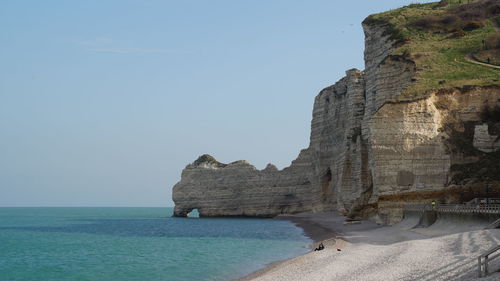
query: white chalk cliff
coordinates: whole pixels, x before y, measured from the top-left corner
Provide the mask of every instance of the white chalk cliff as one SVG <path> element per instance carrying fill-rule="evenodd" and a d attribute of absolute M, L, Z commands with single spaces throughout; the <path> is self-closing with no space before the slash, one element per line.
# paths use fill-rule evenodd
<path fill-rule="evenodd" d="M 185 216 L 193 209 L 197 208 L 201 216 L 249 216 L 270 217 L 278 214 L 338 209 L 353 218 L 367 217 L 379 222 L 389 224 L 396 222 L 402 217 L 402 202 L 422 202 L 432 199 L 448 202 L 455 202 L 474 193 L 487 175 L 493 184 L 499 183 L 490 175 L 498 171 L 496 166 L 488 170 L 491 153 L 498 153 L 500 146 L 499 124 L 480 116 L 485 107 L 493 108 L 500 105 L 500 89 L 499 85 L 452 88 L 430 91 L 417 98 L 405 99 L 398 98 L 406 87 L 413 82 L 417 69 L 411 57 L 392 54 L 397 43 L 385 31 L 387 26 L 374 23 L 364 23 L 365 39 L 365 71 L 350 69 L 344 78 L 323 90 L 316 96 L 313 109 L 309 147 L 301 151 L 289 167 L 281 170 L 270 164 L 264 170 L 259 170 L 245 161 L 239 161 L 228 164 L 219 163 L 212 156 L 204 155 L 184 169 L 180 181 L 173 187 L 173 199 L 175 203 L 174 216 Z M 486 171 L 474 170 L 471 165 L 477 166 L 486 165 Z M 484 154 L 470 153 L 478 150 Z"/>

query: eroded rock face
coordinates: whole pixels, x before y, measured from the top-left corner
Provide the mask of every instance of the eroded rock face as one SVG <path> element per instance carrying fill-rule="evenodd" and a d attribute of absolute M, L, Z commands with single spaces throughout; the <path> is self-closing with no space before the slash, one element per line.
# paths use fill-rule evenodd
<path fill-rule="evenodd" d="M 489 128 L 488 124 L 482 124 L 480 125 L 476 125 L 474 129 L 474 138 L 473 143 L 474 147 L 484 152 L 488 153 L 497 151 L 500 147 L 500 135 L 490 135 L 488 130 Z"/>
<path fill-rule="evenodd" d="M 371 179 L 367 169 L 368 159 L 366 142 L 361 135 L 363 118 L 365 113 L 365 76 L 363 72 L 354 69 L 347 71 L 347 76 L 332 86 L 325 89 L 316 97 L 314 107 L 309 150 L 311 151 L 314 172 L 313 184 L 322 190 L 325 197 L 322 201 L 323 204 L 347 211 L 359 204 L 361 196 L 371 193 Z"/>
<path fill-rule="evenodd" d="M 219 163 L 212 156 L 204 155 L 184 169 L 182 173 L 181 181 L 174 186 L 173 193 L 173 199 L 176 204 L 174 211 L 174 216 L 185 216 L 193 209 L 198 209 L 200 216 L 249 216 L 268 217 L 284 213 L 291 213 L 303 211 L 318 211 L 321 204 L 318 203 L 319 193 L 311 184 L 310 178 L 312 174 L 308 150 L 303 150 L 291 166 L 280 171 L 273 164 L 268 164 L 264 170 L 258 170 L 252 165 L 245 161 L 238 161 L 228 164 Z"/>
<path fill-rule="evenodd" d="M 219 163 L 212 156 L 204 155 L 184 169 L 180 182 L 175 185 L 173 191 L 173 199 L 176 204 L 174 215 L 183 216 L 196 207 L 201 216 L 272 216 L 283 213 L 291 213 L 307 211 L 316 211 L 333 209 L 337 205 L 336 186 L 343 182 L 349 182 L 354 179 L 353 185 L 357 185 L 357 180 L 349 175 L 350 166 L 361 169 L 360 158 L 355 149 L 361 150 L 361 123 L 364 112 L 363 72 L 356 70 L 349 70 L 345 78 L 334 85 L 323 90 L 316 98 L 313 115 L 310 147 L 302 151 L 291 166 L 279 171 L 272 163 L 262 170 L 257 170 L 254 166 L 242 161 L 226 164 Z M 353 152 L 346 154 L 344 150 L 345 145 L 352 147 Z M 346 170 L 344 160 L 352 162 Z"/>
<path fill-rule="evenodd" d="M 484 132 L 474 128 L 484 128 L 481 114 L 485 106 L 492 107 L 497 106 L 500 95 L 500 87 L 477 87 L 468 89 L 458 89 L 431 93 L 427 98 L 411 102 L 387 103 L 378 110 L 367 123 L 370 143 L 370 166 L 373 171 L 373 180 L 375 188 L 373 201 L 378 203 L 378 218 L 382 222 L 389 224 L 397 223 L 402 217 L 401 206 L 405 203 L 427 203 L 434 199 L 446 203 L 458 203 L 477 197 L 485 196 L 487 194 L 472 194 L 471 186 L 457 185 L 457 176 L 465 176 L 480 182 L 489 181 L 491 176 L 500 173 L 500 169 L 487 163 L 490 162 L 500 164 L 500 160 L 496 160 L 494 155 L 474 149 L 480 139 L 484 138 Z M 485 165 L 493 169 L 482 174 L 478 160 L 487 161 Z M 498 191 L 498 183 L 491 186 Z"/>
<path fill-rule="evenodd" d="M 227 164 L 219 163 L 212 156 L 204 155 L 184 169 L 180 182 L 174 186 L 173 195 L 176 216 L 183 216 L 196 207 L 202 216 L 273 216 L 277 214 L 338 209 L 352 218 L 371 218 L 379 223 L 392 224 L 402 219 L 402 207 L 405 202 L 419 203 L 437 200 L 452 203 L 466 199 L 468 195 L 460 188 L 472 178 L 489 178 L 495 180 L 495 173 L 500 176 L 500 162 L 496 160 L 499 143 L 498 133 L 490 128 L 500 128 L 496 117 L 484 120 L 483 108 L 494 108 L 500 106 L 500 87 L 468 87 L 464 89 L 450 89 L 426 93 L 418 99 L 398 99 L 399 94 L 412 82 L 416 71 L 415 65 L 408 57 L 391 55 L 395 44 L 385 34 L 383 25 L 364 25 L 365 35 L 365 72 L 353 69 L 346 72 L 346 76 L 335 84 L 322 90 L 315 98 L 311 127 L 310 144 L 289 167 L 281 170 L 270 164 L 261 171 L 243 160 Z"/>
<path fill-rule="evenodd" d="M 415 63 L 403 56 L 390 55 L 396 46 L 396 42 L 392 41 L 386 33 L 386 26 L 377 24 L 373 25 L 363 24 L 363 28 L 365 33 L 365 50 L 364 54 L 366 79 L 365 89 L 366 103 L 365 113 L 367 118 L 371 117 L 379 108 L 387 102 L 395 98 L 410 84 L 415 73 Z"/>

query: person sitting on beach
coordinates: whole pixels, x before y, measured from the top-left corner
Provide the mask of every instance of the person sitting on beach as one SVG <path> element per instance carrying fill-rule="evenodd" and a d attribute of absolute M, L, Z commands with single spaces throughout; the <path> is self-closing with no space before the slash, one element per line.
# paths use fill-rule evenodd
<path fill-rule="evenodd" d="M 318 247 L 317 249 L 316 247 L 314 251 L 319 251 L 324 249 L 324 246 L 321 242 Z"/>

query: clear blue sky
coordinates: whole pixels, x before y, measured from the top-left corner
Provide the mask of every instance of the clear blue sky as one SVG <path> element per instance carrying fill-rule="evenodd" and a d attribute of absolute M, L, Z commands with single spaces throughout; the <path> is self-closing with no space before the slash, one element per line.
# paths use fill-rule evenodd
<path fill-rule="evenodd" d="M 416 2 L 400 0 L 366 1 L 218 1 L 95 0 L 91 1 L 1 1 L 0 11 L 0 206 L 172 206 L 171 188 L 180 178 L 181 170 L 203 153 L 209 153 L 224 162 L 246 159 L 261 169 L 270 161 L 283 169 L 308 143 L 313 100 L 318 91 L 340 79 L 348 68 L 363 68 L 363 35 L 360 23 L 367 15 Z"/>

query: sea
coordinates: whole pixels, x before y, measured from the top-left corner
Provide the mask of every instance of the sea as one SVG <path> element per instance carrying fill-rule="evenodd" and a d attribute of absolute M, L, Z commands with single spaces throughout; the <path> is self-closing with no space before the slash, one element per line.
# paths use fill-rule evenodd
<path fill-rule="evenodd" d="M 307 252 L 311 240 L 305 236 L 302 230 L 289 221 L 281 220 L 249 218 L 178 218 L 172 217 L 173 208 L 169 208 L 61 207 L 12 208 L 2 207 L 0 211 L 0 280 L 58 280 L 103 280 L 107 281 L 120 280 L 173 280 L 177 281 L 216 280 L 233 280 L 244 276 L 273 262 L 293 257 Z"/>

